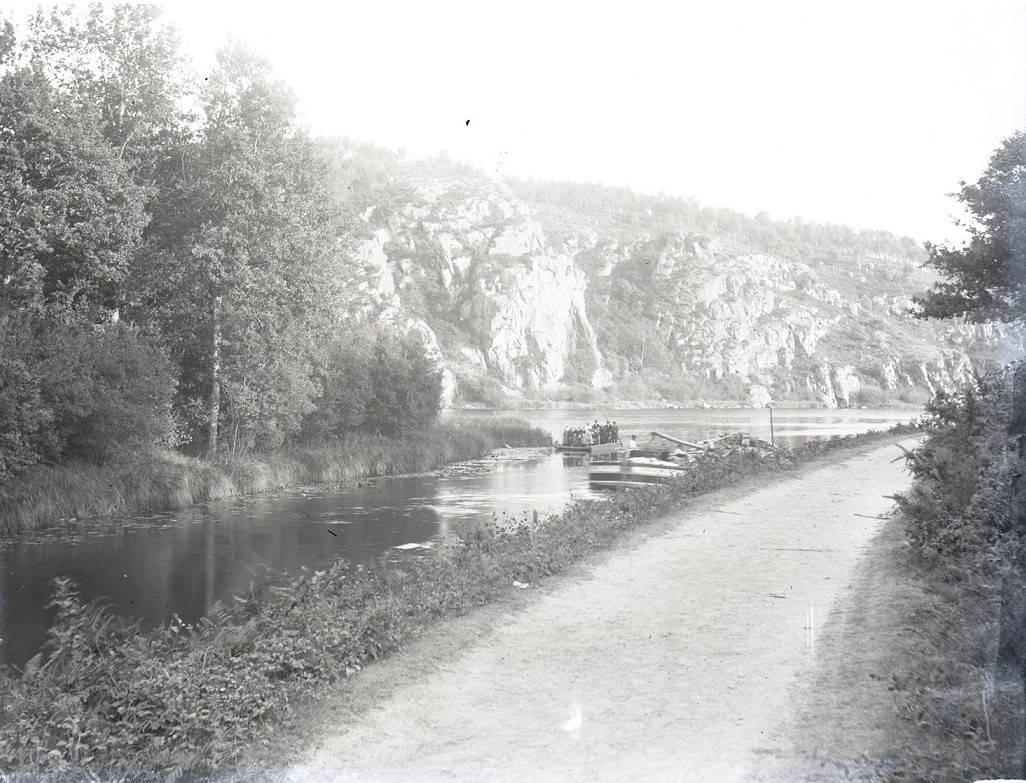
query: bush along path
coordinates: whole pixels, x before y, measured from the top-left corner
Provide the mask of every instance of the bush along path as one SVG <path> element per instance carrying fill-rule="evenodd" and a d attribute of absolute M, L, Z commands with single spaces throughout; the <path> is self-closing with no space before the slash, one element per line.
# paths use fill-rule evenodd
<path fill-rule="evenodd" d="M 144 631 L 117 618 L 98 602 L 83 606 L 71 581 L 59 582 L 54 600 L 58 612 L 46 653 L 30 662 L 23 673 L 4 673 L 4 707 L 0 715 L 0 767 L 28 780 L 45 771 L 70 779 L 93 774 L 105 779 L 148 780 L 156 776 L 214 773 L 237 766 L 248 746 L 265 741 L 274 727 L 289 719 L 298 704 L 329 682 L 355 675 L 363 666 L 402 645 L 439 618 L 456 615 L 508 591 L 514 580 L 527 581 L 558 573 L 591 552 L 611 547 L 625 531 L 687 507 L 695 496 L 763 475 L 782 473 L 832 452 L 898 440 L 892 432 L 816 441 L 760 461 L 754 454 L 733 453 L 699 464 L 675 484 L 617 495 L 608 501 L 580 501 L 561 514 L 535 520 L 519 519 L 483 526 L 420 557 L 410 557 L 369 569 L 338 562 L 328 570 L 262 579 L 230 606 L 216 605 L 201 622 L 189 626 L 177 620 L 155 631 Z"/>
<path fill-rule="evenodd" d="M 1026 364 L 1020 363 L 983 377 L 956 394 L 941 394 L 928 405 L 923 423 L 926 439 L 907 458 L 915 483 L 898 501 L 907 521 L 907 536 L 924 595 L 908 623 L 918 639 L 918 654 L 895 678 L 894 689 L 901 696 L 903 714 L 918 733 L 896 778 L 903 781 L 940 781 L 988 778 L 1026 778 L 1026 694 L 1023 687 L 1026 676 Z"/>

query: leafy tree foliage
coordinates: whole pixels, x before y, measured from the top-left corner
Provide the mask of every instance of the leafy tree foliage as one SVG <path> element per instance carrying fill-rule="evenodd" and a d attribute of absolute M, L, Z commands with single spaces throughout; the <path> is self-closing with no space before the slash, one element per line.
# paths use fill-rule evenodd
<path fill-rule="evenodd" d="M 13 308 L 116 306 L 118 287 L 126 276 L 131 253 L 138 244 L 145 221 L 142 190 L 132 182 L 125 167 L 87 119 L 62 107 L 45 77 L 35 67 L 15 68 L 0 76 L 0 319 Z"/>
<path fill-rule="evenodd" d="M 1007 321 L 1026 321 L 1026 132 L 1018 132 L 1004 141 L 994 153 L 986 170 L 975 184 L 964 184 L 956 196 L 969 212 L 968 240 L 961 249 L 928 244 L 928 262 L 946 278 L 917 300 L 923 317 L 942 317 L 963 316 L 976 321 L 1002 320 Z"/>
<path fill-rule="evenodd" d="M 294 96 L 263 60 L 235 44 L 223 49 L 201 89 L 180 54 L 176 35 L 153 6 L 96 4 L 83 11 L 70 7 L 38 12 L 18 35 L 10 23 L 0 23 L 0 483 L 39 461 L 108 460 L 123 450 L 203 442 L 212 458 L 234 457 L 252 449 L 272 449 L 310 432 L 337 435 L 351 429 L 396 433 L 425 423 L 437 414 L 439 381 L 419 342 L 360 331 L 343 349 L 336 339 L 353 280 L 345 235 L 364 201 L 338 189 L 343 174 L 360 190 L 381 182 L 379 161 L 358 171 L 337 148 L 313 142 L 297 123 Z"/>
<path fill-rule="evenodd" d="M 71 7 L 55 7 L 48 11 L 39 11 L 29 25 L 28 50 L 32 60 L 69 105 L 93 116 L 97 128 L 120 159 L 129 160 L 141 178 L 151 179 L 156 161 L 180 140 L 190 116 L 180 106 L 192 88 L 192 77 L 184 67 L 175 30 L 159 23 L 160 9 L 155 5 L 94 3 L 83 18 Z"/>
<path fill-rule="evenodd" d="M 435 419 L 440 407 L 441 375 L 425 355 L 423 346 L 413 334 L 399 338 L 379 338 L 374 347 L 374 360 L 371 383 L 374 392 L 368 404 L 367 427 L 386 435 L 397 436 L 406 431 L 423 428 Z"/>
<path fill-rule="evenodd" d="M 294 99 L 290 90 L 273 77 L 268 64 L 236 46 L 223 50 L 202 97 L 206 127 L 191 157 L 191 177 L 182 185 L 186 194 L 179 229 L 169 253 L 174 264 L 171 276 L 161 274 L 159 299 L 173 303 L 164 327 L 177 332 L 174 313 L 184 308 L 195 315 L 180 343 L 189 387 L 208 390 L 208 451 L 217 454 L 219 425 L 226 424 L 248 444 L 280 445 L 286 436 L 297 431 L 303 415 L 311 411 L 316 390 L 309 378 L 308 340 L 331 320 L 339 223 L 318 173 L 321 169 L 314 146 L 296 126 Z"/>
<path fill-rule="evenodd" d="M 4 353 L 0 357 L 0 487 L 19 472 L 37 463 L 53 446 L 53 413 L 43 402 L 40 376 L 27 353 L 24 340 L 16 333 L 0 334 Z M 0 328 L 11 331 L 9 326 Z"/>
<path fill-rule="evenodd" d="M 364 325 L 350 327 L 333 342 L 326 352 L 317 377 L 323 391 L 315 412 L 308 417 L 304 425 L 305 436 L 316 439 L 334 438 L 355 430 L 394 436 L 429 425 L 438 414 L 442 389 L 440 373 L 425 355 L 422 343 L 413 335 L 396 336 L 383 328 Z"/>
<path fill-rule="evenodd" d="M 73 440 L 97 436 L 91 456 L 108 457 L 113 433 L 164 436 L 138 425 L 121 405 L 143 391 L 134 378 L 122 375 L 121 396 L 99 382 L 104 369 L 89 362 L 99 358 L 89 341 L 96 319 L 109 320 L 145 226 L 144 189 L 134 182 L 128 170 L 88 116 L 65 104 L 36 59 L 27 65 L 16 61 L 12 28 L 5 27 L 0 86 L 0 427 L 3 455 L 0 459 L 0 481 L 41 460 L 59 460 Z M 96 417 L 103 406 L 128 428 L 111 423 L 103 436 L 96 428 Z M 84 340 L 62 341 L 70 329 L 82 333 Z M 169 375 L 164 376 L 160 388 L 174 389 Z"/>
<path fill-rule="evenodd" d="M 940 394 L 927 405 L 927 438 L 908 458 L 915 482 L 898 502 L 909 519 L 909 541 L 925 556 L 949 566 L 958 579 L 983 588 L 991 606 L 997 606 L 996 668 L 1021 673 L 1026 670 L 1026 604 L 1022 590 L 1026 579 L 1026 398 L 1026 363 L 1020 362 L 981 377 L 955 395 Z M 1026 133 L 1019 132 L 1002 143 L 977 183 L 963 186 L 958 196 L 971 215 L 968 240 L 961 249 L 928 245 L 929 261 L 946 278 L 918 300 L 922 317 L 964 317 L 976 321 L 1026 322 Z M 968 653 L 978 659 L 984 657 L 979 642 Z M 962 714 L 963 710 L 942 702 L 945 711 Z M 960 626 L 956 641 L 961 645 L 966 641 Z"/>
<path fill-rule="evenodd" d="M 171 402 L 176 387 L 173 372 L 165 353 L 136 329 L 121 323 L 101 328 L 84 329 L 78 322 L 47 328 L 45 344 L 38 351 L 42 398 L 53 415 L 54 434 L 51 457 L 55 461 L 72 457 L 103 463 L 120 450 L 146 448 L 163 443 L 174 445 L 175 427 L 171 414 Z"/>

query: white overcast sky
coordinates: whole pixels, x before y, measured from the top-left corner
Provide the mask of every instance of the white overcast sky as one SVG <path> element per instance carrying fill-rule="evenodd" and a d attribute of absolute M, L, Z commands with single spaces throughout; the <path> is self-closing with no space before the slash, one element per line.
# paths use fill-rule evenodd
<path fill-rule="evenodd" d="M 315 133 L 343 134 L 421 155 L 447 154 L 499 174 L 602 182 L 699 199 L 706 204 L 906 233 L 922 241 L 946 238 L 958 206 L 946 195 L 979 175 L 1000 139 L 1026 125 L 1026 2 L 656 2 L 393 2 L 365 1 L 358 3 L 165 3 L 198 69 L 210 67 L 217 46 L 232 35 L 266 56 L 299 96 L 303 119 Z"/>

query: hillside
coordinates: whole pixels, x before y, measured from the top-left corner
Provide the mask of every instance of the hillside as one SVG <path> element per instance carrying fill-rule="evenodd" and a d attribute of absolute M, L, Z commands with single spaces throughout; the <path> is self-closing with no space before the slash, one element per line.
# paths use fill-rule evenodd
<path fill-rule="evenodd" d="M 923 403 L 936 389 L 950 389 L 978 370 L 1023 350 L 1023 336 L 1005 327 L 918 321 L 909 314 L 912 296 L 925 290 L 934 278 L 920 266 L 924 253 L 908 238 L 797 221 L 779 222 L 680 200 L 643 196 L 624 190 L 569 183 L 499 182 L 444 160 L 409 163 L 358 147 L 344 150 L 339 166 L 340 191 L 360 204 L 355 255 L 362 261 L 364 306 L 384 319 L 418 331 L 444 371 L 448 402 L 494 406 L 558 402 L 653 401 L 690 404 L 792 402 L 831 407 Z"/>

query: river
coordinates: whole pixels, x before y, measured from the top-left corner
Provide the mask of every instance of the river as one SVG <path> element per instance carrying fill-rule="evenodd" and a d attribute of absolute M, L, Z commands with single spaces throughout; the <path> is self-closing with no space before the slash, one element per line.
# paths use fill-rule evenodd
<path fill-rule="evenodd" d="M 507 515 L 556 512 L 573 499 L 600 496 L 588 488 L 585 460 L 552 453 L 549 449 L 501 450 L 488 459 L 457 465 L 425 475 L 372 479 L 355 488 L 303 487 L 286 492 L 209 503 L 180 511 L 119 519 L 105 524 L 0 543 L 0 663 L 21 665 L 41 648 L 52 615 L 47 609 L 55 576 L 68 575 L 78 583 L 85 600 L 104 596 L 118 613 L 152 625 L 167 621 L 175 612 L 188 623 L 199 619 L 213 602 L 244 593 L 261 569 L 292 572 L 325 566 L 340 556 L 366 563 L 398 548 L 426 547 L 467 525 Z M 622 436 L 656 430 L 691 440 L 740 429 L 768 439 L 771 427 L 767 410 L 548 410 L 520 411 L 446 411 L 445 419 L 502 415 L 518 416 L 559 436 L 564 428 L 592 421 L 616 420 Z M 915 417 L 915 411 L 842 410 L 837 411 L 775 410 L 773 436 L 782 443 L 883 428 Z"/>

